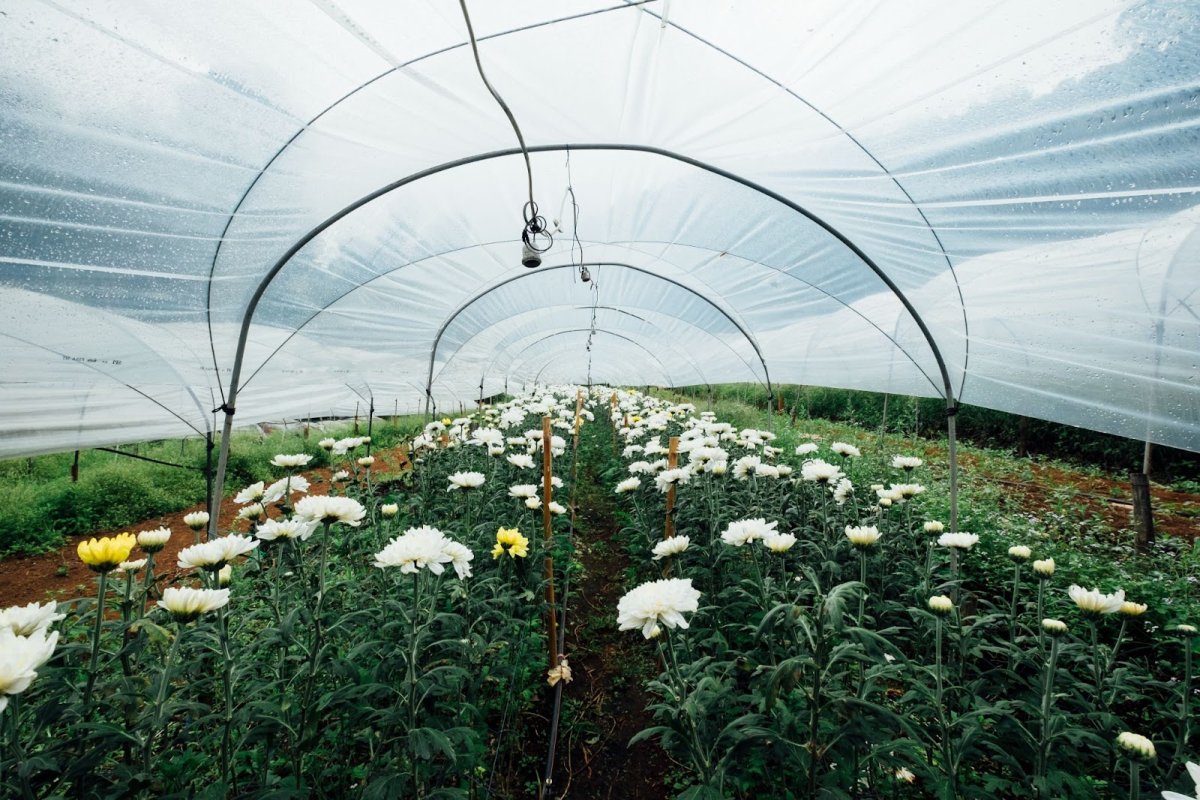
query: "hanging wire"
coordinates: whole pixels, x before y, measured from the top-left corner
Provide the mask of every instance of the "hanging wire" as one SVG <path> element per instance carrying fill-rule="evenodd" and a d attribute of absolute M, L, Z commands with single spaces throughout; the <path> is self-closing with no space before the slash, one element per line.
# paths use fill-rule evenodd
<path fill-rule="evenodd" d="M 472 51 L 479 75 L 483 83 L 506 115 L 516 135 L 525 163 L 528 185 L 528 199 L 523 208 L 524 227 L 521 236 L 523 243 L 533 250 L 540 253 L 548 250 L 554 242 L 544 219 L 540 214 L 534 198 L 532 170 L 528 149 L 521 130 L 513 113 L 501 96 L 488 80 L 481 62 L 477 42 L 465 0 L 459 0 L 466 25 Z"/>

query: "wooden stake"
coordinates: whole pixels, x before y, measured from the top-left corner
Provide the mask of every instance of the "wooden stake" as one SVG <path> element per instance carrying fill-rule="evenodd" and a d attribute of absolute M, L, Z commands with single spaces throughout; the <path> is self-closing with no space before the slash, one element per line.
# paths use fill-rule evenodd
<path fill-rule="evenodd" d="M 664 531 L 664 539 L 674 537 L 674 524 L 673 515 L 676 496 L 676 484 L 672 483 L 669 487 L 667 492 Z M 668 459 L 668 469 L 675 469 L 677 464 L 679 439 L 678 435 L 669 438 Z"/>
<path fill-rule="evenodd" d="M 545 593 L 548 611 L 549 664 L 552 669 L 558 666 L 558 655 L 556 601 L 554 579 L 554 564 L 550 549 L 553 535 L 552 513 L 549 507 L 553 497 L 552 472 L 552 452 L 551 445 L 552 435 L 551 416 L 543 416 L 543 502 L 542 506 L 543 514 L 544 542 L 546 553 L 544 561 L 544 576 L 547 583 Z"/>

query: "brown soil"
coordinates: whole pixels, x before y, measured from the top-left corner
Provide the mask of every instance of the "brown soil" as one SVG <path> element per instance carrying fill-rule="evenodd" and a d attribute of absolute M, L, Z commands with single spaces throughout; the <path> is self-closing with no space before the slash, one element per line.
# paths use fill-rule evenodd
<path fill-rule="evenodd" d="M 79 559 L 76 553 L 77 543 L 92 536 L 73 537 L 57 551 L 35 556 L 15 556 L 0 560 L 0 607 L 51 600 L 67 600 L 93 593 L 92 583 L 95 576 Z M 189 508 L 118 529 L 96 532 L 94 536 L 111 535 L 126 531 L 136 533 L 161 527 L 169 527 L 174 534 L 165 549 L 155 556 L 155 574 L 166 576 L 165 585 L 169 585 L 185 574 L 176 567 L 178 551 L 196 542 L 194 535 L 182 520 L 184 516 L 193 511 L 205 510 L 202 502 Z M 408 460 L 400 449 L 373 452 L 377 460 L 372 471 L 383 478 L 408 467 Z M 228 531 L 236 529 L 244 532 L 249 524 L 235 521 L 238 505 L 226 497 L 221 506 L 219 530 Z M 331 473 L 330 469 L 319 469 L 302 473 L 312 482 L 314 493 L 325 493 Z M 132 557 L 140 558 L 139 551 L 135 550 Z"/>
<path fill-rule="evenodd" d="M 960 469 L 964 480 L 979 479 L 995 481 L 1010 489 L 1007 502 L 1010 508 L 1035 513 L 1054 512 L 1058 507 L 1058 496 L 1064 495 L 1088 513 L 1104 520 L 1113 531 L 1132 530 L 1132 490 L 1127 476 L 1092 476 L 1033 460 L 1019 462 L 1021 470 L 998 471 L 993 462 L 983 466 L 978 457 L 971 454 L 960 454 Z M 1151 483 L 1151 502 L 1156 533 L 1191 540 L 1200 537 L 1200 495 L 1179 492 Z M 946 456 L 944 446 L 930 445 L 925 448 L 925 456 L 936 464 L 944 464 Z M 1031 480 L 1025 471 L 1033 475 Z"/>
<path fill-rule="evenodd" d="M 660 800 L 671 796 L 665 781 L 674 764 L 655 742 L 641 742 L 631 750 L 627 745 L 633 736 L 656 723 L 645 709 L 651 698 L 643 689 L 644 682 L 659 672 L 652 659 L 652 649 L 638 633 L 617 630 L 615 610 L 623 588 L 623 572 L 629 561 L 619 542 L 615 522 L 606 508 L 591 505 L 581 510 L 581 525 L 586 532 L 577 545 L 578 557 L 584 567 L 582 585 L 572 586 L 568 600 L 569 613 L 566 649 L 574 679 L 563 694 L 573 705 L 571 713 L 563 712 L 564 724 L 554 782 L 559 797 L 571 800 Z"/>

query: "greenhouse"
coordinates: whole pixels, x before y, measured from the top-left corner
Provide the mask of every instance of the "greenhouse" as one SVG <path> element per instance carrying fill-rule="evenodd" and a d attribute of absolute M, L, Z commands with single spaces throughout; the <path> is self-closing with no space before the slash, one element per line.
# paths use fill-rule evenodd
<path fill-rule="evenodd" d="M 0 499 L 29 513 L 0 527 L 0 572 L 14 587 L 0 608 L 0 793 L 5 797 L 594 797 L 779 798 L 1200 796 L 1196 682 L 1200 482 L 1200 5 L 1166 0 L 819 2 L 680 0 L 338 0 L 189 3 L 0 0 L 0 466 L 31 484 Z M 1021 426 L 1061 432 L 1056 456 L 1082 458 L 1078 435 L 1141 454 L 1114 480 L 1038 463 L 1003 468 L 963 417 L 968 408 Z M 115 472 L 100 482 L 97 452 L 181 471 L 170 487 Z M 24 557 L 63 547 L 61 584 L 33 583 Z M 73 459 L 60 499 L 48 500 L 37 470 Z M 819 398 L 836 397 L 845 419 L 817 421 Z M 88 509 L 139 495 L 128 518 Z M 1023 506 L 1031 480 L 1065 491 Z"/>

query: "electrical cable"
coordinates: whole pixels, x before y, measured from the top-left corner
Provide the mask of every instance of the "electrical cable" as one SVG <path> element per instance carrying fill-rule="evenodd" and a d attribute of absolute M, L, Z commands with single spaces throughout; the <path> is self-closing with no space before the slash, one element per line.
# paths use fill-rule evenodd
<path fill-rule="evenodd" d="M 538 212 L 538 207 L 534 199 L 532 168 L 528 149 L 522 132 L 512 111 L 488 79 L 482 65 L 477 42 L 465 0 L 459 0 L 466 25 L 472 51 L 479 75 L 483 83 L 507 117 L 516 135 L 525 163 L 528 185 L 528 199 L 523 209 L 524 226 L 521 237 L 524 244 L 537 253 L 547 252 L 554 242 L 544 219 Z M 544 243 L 539 247 L 538 236 L 544 238 Z"/>

